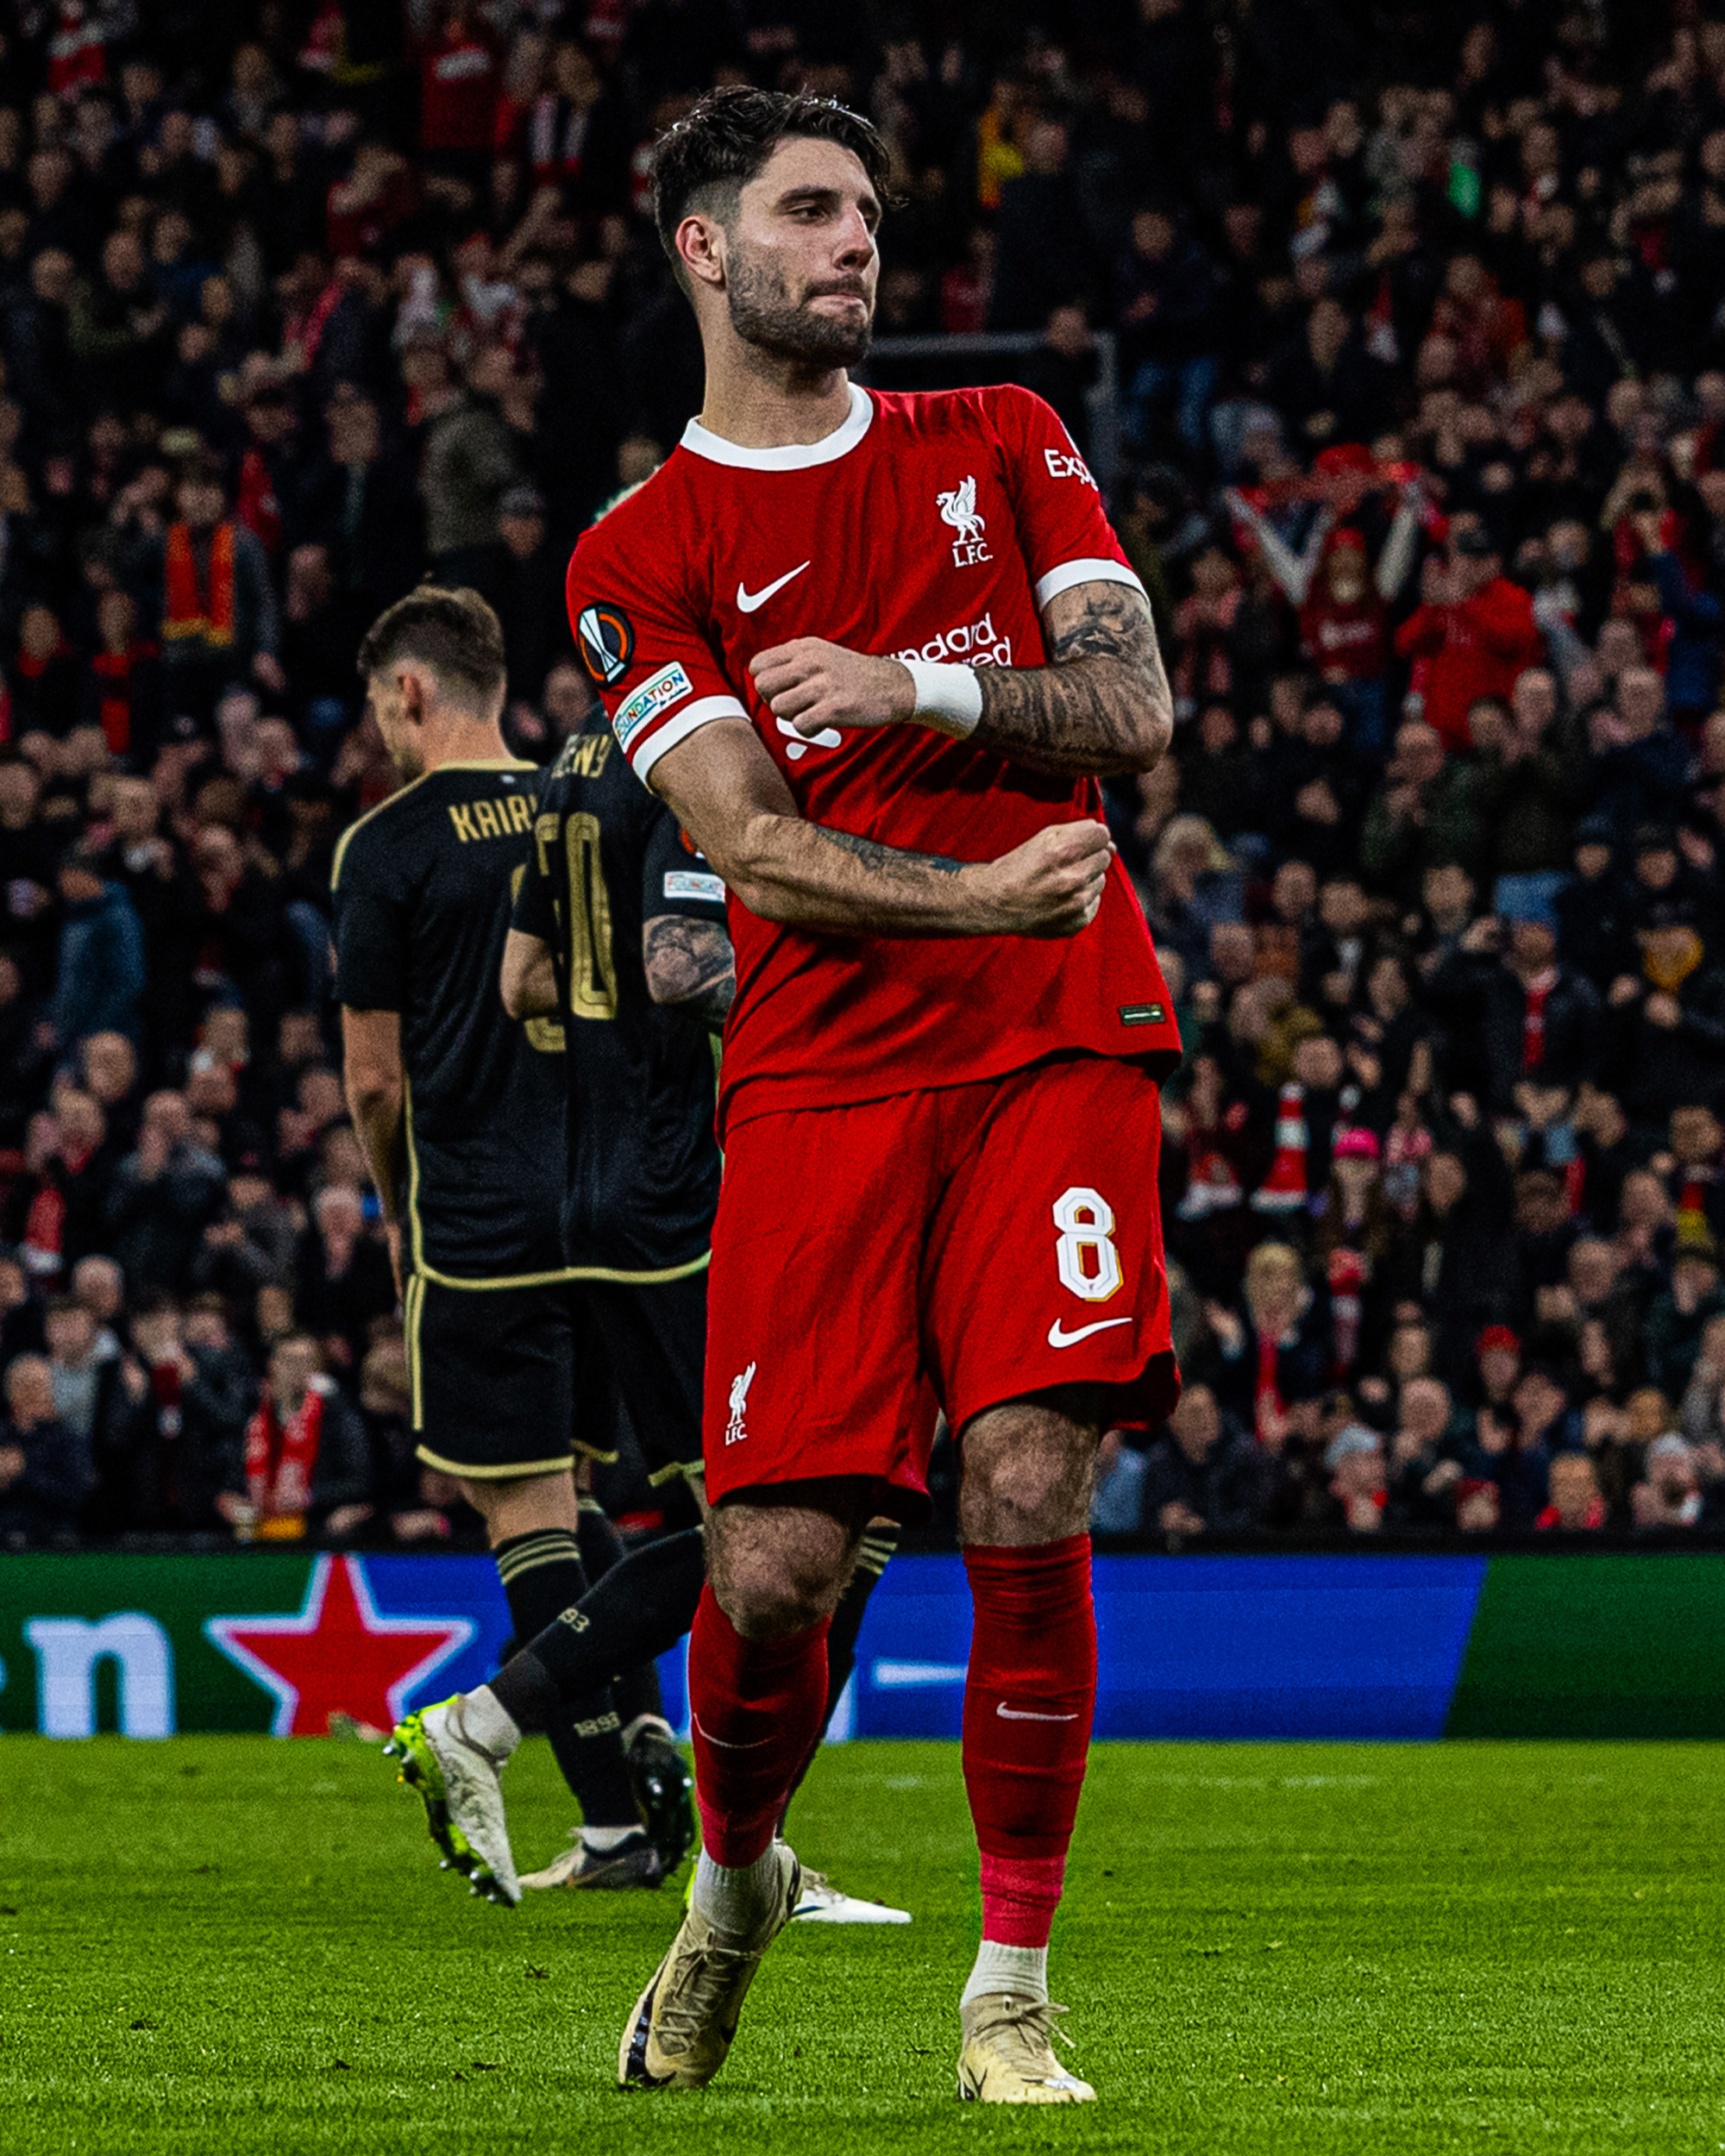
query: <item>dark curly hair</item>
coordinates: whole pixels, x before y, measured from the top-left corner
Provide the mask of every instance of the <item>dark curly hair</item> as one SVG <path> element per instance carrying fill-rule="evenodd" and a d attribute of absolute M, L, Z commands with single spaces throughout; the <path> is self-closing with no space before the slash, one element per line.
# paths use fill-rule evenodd
<path fill-rule="evenodd" d="M 654 156 L 653 212 L 662 246 L 675 265 L 674 233 L 692 207 L 726 219 L 734 215 L 741 189 L 761 171 L 781 141 L 808 137 L 834 142 L 855 154 L 883 202 L 890 160 L 886 142 L 869 120 L 835 100 L 733 85 L 712 91 L 658 141 Z"/>

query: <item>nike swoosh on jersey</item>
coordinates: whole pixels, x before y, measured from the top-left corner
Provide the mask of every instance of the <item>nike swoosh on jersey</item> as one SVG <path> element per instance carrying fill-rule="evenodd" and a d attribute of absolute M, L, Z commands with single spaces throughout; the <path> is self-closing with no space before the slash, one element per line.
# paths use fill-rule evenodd
<path fill-rule="evenodd" d="M 1064 1722 L 1080 1719 L 1076 1714 L 1057 1714 L 1026 1710 L 1013 1709 L 1000 1702 L 997 1706 L 997 1717 L 1004 1719 L 1032 1720 L 1048 1722 Z"/>
<path fill-rule="evenodd" d="M 1057 1319 L 1051 1326 L 1047 1337 L 1047 1343 L 1051 1348 L 1060 1349 L 1072 1345 L 1101 1331 L 1132 1323 L 1131 1316 L 1123 1316 L 1112 1319 L 1095 1322 L 1069 1332 L 1064 1330 L 1063 1321 Z"/>
<path fill-rule="evenodd" d="M 755 593 L 749 592 L 740 580 L 737 589 L 736 602 L 740 611 L 746 614 L 754 612 L 812 564 L 811 558 Z"/>

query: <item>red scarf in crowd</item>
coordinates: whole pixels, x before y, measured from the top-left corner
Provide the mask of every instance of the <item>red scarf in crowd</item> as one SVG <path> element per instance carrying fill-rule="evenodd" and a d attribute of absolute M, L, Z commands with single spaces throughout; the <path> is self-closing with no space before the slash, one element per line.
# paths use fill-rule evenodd
<path fill-rule="evenodd" d="M 48 44 L 47 85 L 53 96 L 70 98 L 80 89 L 104 83 L 107 76 L 105 35 L 94 8 L 85 6 L 83 0 L 61 0 Z"/>
<path fill-rule="evenodd" d="M 1333 1374 L 1339 1383 L 1347 1381 L 1358 1355 L 1364 1292 L 1371 1269 L 1364 1253 L 1342 1244 L 1330 1252 L 1327 1269 L 1330 1288 L 1333 1331 Z"/>
<path fill-rule="evenodd" d="M 210 535 L 207 591 L 201 591 L 193 535 L 183 521 L 169 527 L 166 548 L 163 636 L 171 640 L 197 637 L 215 647 L 231 647 L 235 635 L 235 545 L 233 523 L 220 523 Z"/>
<path fill-rule="evenodd" d="M 1286 1407 L 1278 1384 L 1278 1361 L 1282 1338 L 1260 1331 L 1257 1332 L 1257 1373 L 1254 1394 L 1254 1430 L 1259 1442 L 1269 1442 L 1285 1418 Z"/>
<path fill-rule="evenodd" d="M 90 670 L 101 685 L 98 718 L 110 749 L 116 755 L 124 755 L 132 744 L 132 674 L 140 664 L 158 655 L 153 643 L 134 640 L 121 652 L 102 651 L 90 661 Z"/>
<path fill-rule="evenodd" d="M 246 450 L 241 464 L 235 493 L 235 520 L 251 530 L 272 557 L 280 553 L 284 523 L 270 469 L 260 450 L 254 445 Z"/>
<path fill-rule="evenodd" d="M 247 1426 L 246 1471 L 249 1498 L 261 1519 L 304 1514 L 310 1507 L 312 1479 L 317 1457 L 324 1404 L 322 1392 L 309 1386 L 298 1413 L 282 1420 L 267 1398 Z"/>
<path fill-rule="evenodd" d="M 1556 968 L 1550 968 L 1524 985 L 1525 1001 L 1522 1032 L 1522 1065 L 1525 1072 L 1537 1072 L 1543 1064 L 1546 1044 L 1545 1006 L 1558 980 Z"/>
<path fill-rule="evenodd" d="M 27 1270 L 36 1276 L 57 1276 L 62 1269 L 64 1228 L 67 1210 L 66 1183 L 82 1174 L 97 1151 L 94 1147 L 78 1149 L 62 1138 L 59 1144 L 58 1163 L 50 1163 L 32 1198 L 27 1217 L 22 1242 L 22 1253 Z"/>

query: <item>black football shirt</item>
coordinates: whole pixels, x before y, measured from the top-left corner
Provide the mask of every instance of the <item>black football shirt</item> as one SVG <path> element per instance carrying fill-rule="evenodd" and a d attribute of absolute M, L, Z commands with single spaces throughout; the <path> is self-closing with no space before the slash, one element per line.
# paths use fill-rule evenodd
<path fill-rule="evenodd" d="M 699 1018 L 651 1000 L 643 962 L 643 925 L 656 916 L 679 915 L 725 926 L 724 887 L 688 846 L 669 810 L 633 776 L 602 712 L 597 711 L 553 764 L 541 790 L 531 857 L 516 901 L 512 925 L 550 946 L 567 1045 L 568 1186 L 563 1219 L 565 1257 L 575 1269 L 639 1280 L 693 1272 L 706 1259 L 721 1165 L 714 1130 L 715 1068 L 712 1037 Z"/>
<path fill-rule="evenodd" d="M 565 1180 L 562 1030 L 553 1022 L 511 1020 L 500 1003 L 499 975 L 513 893 L 530 856 L 541 772 L 530 764 L 490 761 L 446 765 L 407 785 L 350 827 L 337 846 L 332 874 L 337 998 L 347 1008 L 398 1011 L 407 1087 L 408 1189 L 399 1194 L 412 1269 L 435 1281 L 491 1283 L 561 1275 L 563 1266 L 558 1220 Z"/>

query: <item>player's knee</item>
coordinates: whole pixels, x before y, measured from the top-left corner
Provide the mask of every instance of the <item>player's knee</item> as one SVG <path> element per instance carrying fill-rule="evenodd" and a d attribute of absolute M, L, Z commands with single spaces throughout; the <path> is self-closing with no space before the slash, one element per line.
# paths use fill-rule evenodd
<path fill-rule="evenodd" d="M 830 1571 L 807 1562 L 781 1564 L 768 1551 L 756 1551 L 739 1558 L 713 1585 L 721 1607 L 738 1633 L 748 1638 L 784 1638 L 803 1631 L 830 1615 L 837 1600 L 838 1588 Z"/>
<path fill-rule="evenodd" d="M 806 1630 L 831 1612 L 820 1595 L 795 1583 L 745 1574 L 718 1595 L 721 1606 L 737 1631 L 746 1639 L 787 1638 Z"/>
<path fill-rule="evenodd" d="M 1077 1532 L 1086 1516 L 1095 1441 L 1093 1433 L 1070 1426 L 1052 1426 L 993 1432 L 981 1443 L 967 1437 L 963 1452 L 963 1520 L 967 1539 L 1005 1545 L 1032 1544 Z"/>
<path fill-rule="evenodd" d="M 733 1626 L 745 1638 L 782 1638 L 799 1633 L 830 1616 L 842 1592 L 850 1552 L 843 1532 L 806 1531 L 807 1520 L 786 1514 L 755 1515 L 744 1523 L 721 1508 L 713 1519 L 724 1524 L 719 1533 L 708 1530 L 708 1573 L 716 1600 Z"/>

